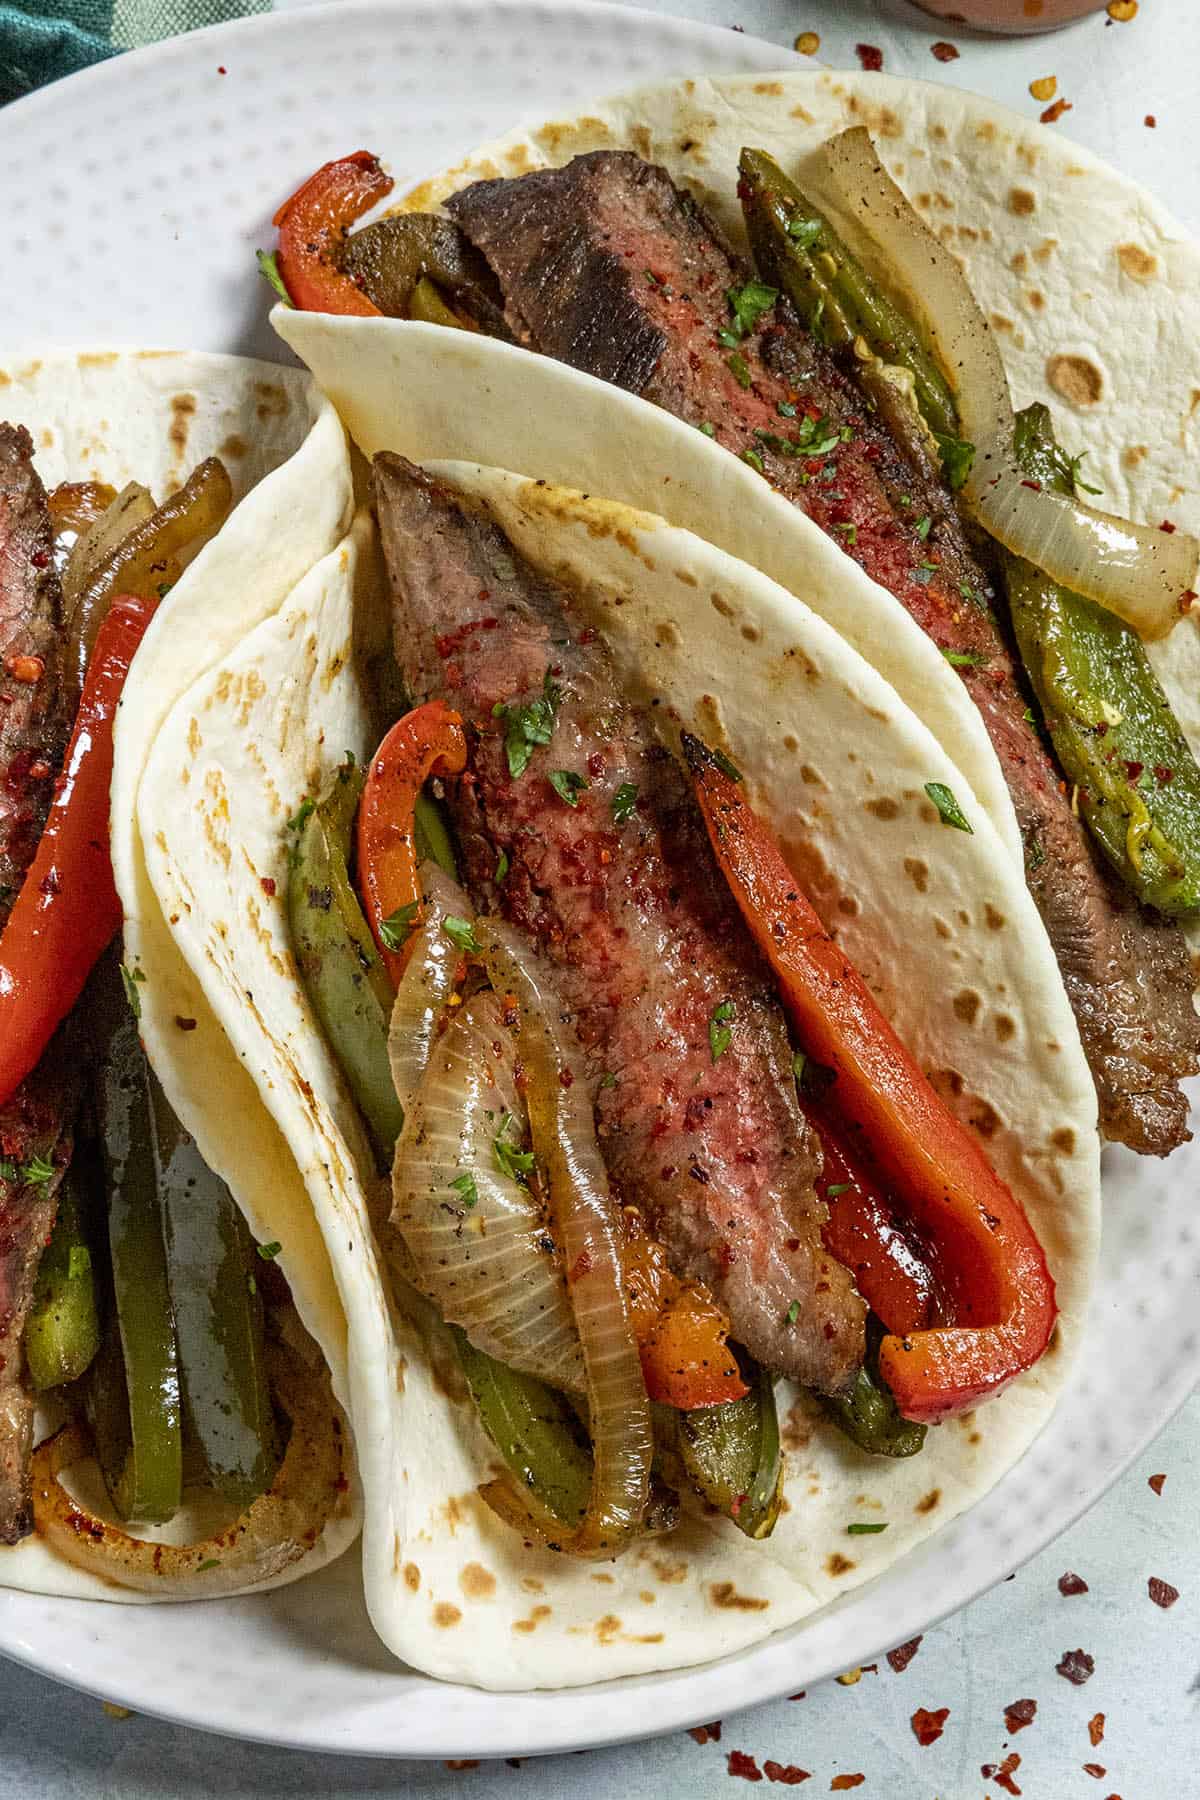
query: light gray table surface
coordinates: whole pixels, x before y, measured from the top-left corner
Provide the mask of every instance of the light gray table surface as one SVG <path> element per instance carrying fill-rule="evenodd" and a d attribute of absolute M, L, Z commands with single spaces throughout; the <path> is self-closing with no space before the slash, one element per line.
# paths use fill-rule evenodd
<path fill-rule="evenodd" d="M 927 1635 L 902 1674 L 887 1665 L 730 1718 L 703 1744 L 686 1734 L 575 1756 L 461 1767 L 301 1754 L 233 1743 L 140 1717 L 113 1717 L 97 1703 L 5 1662 L 0 1664 L 0 1800 L 205 1800 L 238 1796 L 462 1795 L 463 1800 L 550 1800 L 569 1793 L 610 1800 L 731 1794 L 730 1752 L 808 1772 L 804 1794 L 829 1794 L 838 1776 L 862 1776 L 850 1791 L 882 1800 L 971 1800 L 1020 1791 L 1030 1800 L 1200 1800 L 1200 1395 L 1083 1521 L 1012 1579 Z M 652 8 L 734 26 L 789 46 L 800 30 L 821 34 L 820 60 L 853 67 L 859 41 L 881 47 L 887 69 L 975 88 L 1030 115 L 1041 108 L 1027 93 L 1030 79 L 1054 73 L 1073 109 L 1057 126 L 1148 183 L 1200 234 L 1200 166 L 1195 89 L 1200 73 L 1200 0 L 1145 0 L 1131 24 L 1107 24 L 1103 14 L 1052 37 L 998 42 L 929 20 L 901 0 L 673 0 Z M 916 1709 L 950 1709 L 940 1740 L 921 1748 L 910 1723 Z M 1080 1648 L 1094 1658 L 1094 1674 L 1082 1687 L 1055 1672 L 1065 1651 Z M 1020 1699 L 1037 1701 L 1033 1723 L 1011 1736 L 1004 1710 Z M 1180 1591 L 1169 1610 L 1152 1603 L 1147 1584 L 1155 1576 Z M 1064 1597 L 1057 1582 L 1069 1570 L 1087 1581 L 1088 1592 Z M 959 60 L 939 63 L 929 49 L 938 38 L 956 43 Z M 1007 1791 L 992 1778 L 1014 1753 Z M 1102 1714 L 1103 1740 L 1094 1745 L 1088 1723 Z"/>

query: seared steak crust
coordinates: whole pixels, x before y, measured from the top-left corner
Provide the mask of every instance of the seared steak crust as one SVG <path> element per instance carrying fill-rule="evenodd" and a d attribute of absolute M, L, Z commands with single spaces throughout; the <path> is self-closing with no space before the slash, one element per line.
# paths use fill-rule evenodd
<path fill-rule="evenodd" d="M 7 918 L 44 826 L 64 737 L 60 705 L 59 656 L 60 597 L 45 493 L 32 464 L 33 445 L 25 428 L 0 423 L 0 926 Z M 43 1065 L 0 1111 L 0 1543 L 13 1543 L 31 1530 L 29 1479 L 34 1404 L 24 1385 L 21 1339 L 38 1263 L 55 1216 L 57 1180 L 30 1184 L 23 1180 L 19 1165 L 60 1138 L 67 1107 L 65 1088 L 56 1074 Z"/>
<path fill-rule="evenodd" d="M 527 566 L 491 519 L 397 457 L 375 458 L 374 493 L 394 596 L 396 653 L 414 697 L 445 697 L 470 725 L 470 763 L 449 794 L 469 888 L 479 905 L 505 914 L 535 941 L 584 1049 L 605 1162 L 619 1199 L 644 1209 L 676 1272 L 706 1280 L 729 1313 L 735 1336 L 766 1366 L 831 1393 L 844 1389 L 862 1355 L 864 1309 L 846 1270 L 826 1253 L 820 1236 L 824 1210 L 813 1189 L 821 1154 L 796 1101 L 787 1033 L 772 982 L 724 886 L 682 771 L 654 741 L 646 720 L 619 694 L 606 646 L 572 620 L 572 594 Z M 546 698 L 547 681 L 554 710 L 553 736 L 515 780 L 509 771 L 504 709 Z M 715 1056 L 709 1028 L 719 1007 L 730 1042 Z"/>
<path fill-rule="evenodd" d="M 943 651 L 965 659 L 955 664 L 981 712 L 1006 775 L 1025 844 L 1028 880 L 1056 950 L 1096 1084 L 1105 1134 L 1142 1151 L 1165 1154 L 1186 1138 L 1187 1105 L 1178 1081 L 1200 1068 L 1200 1034 L 1185 943 L 1177 926 L 1133 905 L 1110 878 L 1071 807 L 1064 785 L 1029 717 L 1016 661 L 989 607 L 992 590 L 941 482 L 886 428 L 887 405 L 869 412 L 861 390 L 780 302 L 736 346 L 717 338 L 732 322 L 727 293 L 747 278 L 701 209 L 657 167 L 628 152 L 596 152 L 559 169 L 477 184 L 452 197 L 447 206 L 501 280 L 510 327 L 523 344 L 627 388 L 700 428 L 755 466 L 900 601 Z"/>

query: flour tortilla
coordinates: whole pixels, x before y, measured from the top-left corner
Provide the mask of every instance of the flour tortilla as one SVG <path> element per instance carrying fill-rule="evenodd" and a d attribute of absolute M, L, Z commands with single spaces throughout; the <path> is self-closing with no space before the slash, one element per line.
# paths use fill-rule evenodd
<path fill-rule="evenodd" d="M 370 666 L 386 638 L 388 609 L 364 520 L 351 539 L 176 705 L 152 747 L 139 797 L 150 881 L 183 957 L 197 974 L 306 1177 L 350 1324 L 351 1413 L 365 1489 L 364 1570 L 368 1608 L 382 1640 L 406 1662 L 433 1675 L 499 1689 L 566 1686 L 704 1661 L 763 1639 L 882 1570 L 986 1491 L 1023 1452 L 1051 1412 L 1078 1342 L 1098 1242 L 1099 1172 L 1095 1095 L 1047 939 L 1008 849 L 941 746 L 876 672 L 809 608 L 749 566 L 648 514 L 469 463 L 430 463 L 438 477 L 486 500 L 527 557 L 578 585 L 631 690 L 652 701 L 668 737 L 689 727 L 733 756 L 822 913 L 859 964 L 895 1025 L 962 1115 L 985 1133 L 989 1155 L 1029 1210 L 1058 1283 L 1061 1327 L 1045 1359 L 995 1403 L 931 1432 L 925 1453 L 907 1464 L 864 1457 L 805 1399 L 783 1388 L 788 1508 L 771 1540 L 752 1545 L 726 1521 L 690 1515 L 677 1532 L 601 1567 L 527 1549 L 475 1497 L 495 1458 L 474 1416 L 446 1333 L 401 1314 L 371 1232 L 388 1205 L 349 1095 L 296 977 L 286 918 L 286 820 L 305 795 L 320 791 L 348 750 L 369 757 L 381 730 Z M 943 780 L 961 797 L 975 834 L 946 829 L 922 789 Z M 852 1519 L 888 1523 L 880 1535 L 847 1536 Z M 169 804 L 185 788 L 193 804 Z"/>
<path fill-rule="evenodd" d="M 259 1242 L 280 1242 L 279 1258 L 304 1327 L 329 1365 L 339 1402 L 348 1400 L 346 1324 L 324 1244 L 290 1152 L 171 936 L 145 875 L 142 835 L 135 800 L 150 742 L 178 696 L 278 605 L 316 560 L 337 544 L 350 518 L 352 495 L 345 433 L 306 375 L 247 359 L 185 352 L 58 352 L 40 359 L 0 359 L 0 404 L 6 417 L 27 424 L 35 440 L 36 466 L 47 488 L 63 480 L 139 481 L 162 501 L 206 455 L 220 455 L 232 478 L 237 505 L 220 534 L 200 552 L 162 602 L 126 682 L 115 738 L 112 822 L 113 865 L 125 915 L 125 960 L 147 977 L 140 987 L 142 1040 L 171 1103 L 213 1169 L 226 1180 Z M 67 1596 L 140 1603 L 148 1599 L 66 1564 L 34 1536 L 0 1552 L 0 1585 Z M 323 1566 L 347 1549 L 360 1528 L 361 1498 L 354 1482 L 311 1552 L 265 1586 L 281 1585 Z M 169 1527 L 143 1534 L 181 1543 L 205 1534 L 223 1518 L 201 1504 L 183 1509 Z M 101 1487 L 83 1466 L 79 1490 L 102 1509 Z M 185 791 L 162 799 L 168 812 L 189 804 Z M 196 1019 L 195 1030 L 181 1031 L 177 1018 Z"/>
<path fill-rule="evenodd" d="M 766 149 L 836 214 L 815 153 L 827 138 L 850 125 L 867 126 L 883 162 L 925 219 L 955 253 L 992 324 L 1016 405 L 1048 402 L 1063 446 L 1087 453 L 1087 479 L 1104 487 L 1099 505 L 1138 520 L 1200 530 L 1200 249 L 1149 193 L 1058 133 L 962 90 L 882 74 L 809 70 L 682 80 L 597 102 L 581 115 L 511 132 L 408 194 L 404 210 L 429 210 L 474 180 L 519 175 L 597 149 L 631 148 L 692 189 L 735 244 L 746 247 L 736 189 L 738 153 L 745 144 Z M 652 509 L 753 563 L 806 600 L 883 674 L 946 746 L 1015 856 L 1021 849 L 999 763 L 962 684 L 901 606 L 750 471 L 686 426 L 623 395 L 605 412 L 590 378 L 499 344 L 396 321 L 334 319 L 275 308 L 272 322 L 314 372 L 364 449 L 375 451 L 371 426 L 388 420 L 388 446 L 413 456 L 452 455 L 513 467 Z M 1200 752 L 1200 621 L 1192 617 L 1149 651 L 1184 730 Z"/>

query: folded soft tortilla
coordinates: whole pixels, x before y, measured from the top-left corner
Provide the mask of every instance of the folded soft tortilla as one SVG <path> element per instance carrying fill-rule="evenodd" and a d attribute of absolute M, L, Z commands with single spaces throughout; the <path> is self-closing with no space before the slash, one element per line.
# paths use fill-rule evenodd
<path fill-rule="evenodd" d="M 177 702 L 151 749 L 138 800 L 150 884 L 181 954 L 198 978 L 304 1174 L 348 1318 L 351 1412 L 365 1491 L 364 1564 L 368 1609 L 383 1640 L 404 1661 L 437 1676 L 500 1689 L 565 1686 L 708 1660 L 764 1638 L 875 1575 L 986 1491 L 1021 1454 L 1051 1412 L 1078 1342 L 1099 1232 L 1099 1167 L 1095 1095 L 1049 944 L 1010 852 L 947 754 L 886 682 L 803 601 L 699 538 L 623 506 L 471 463 L 433 463 L 439 477 L 485 499 L 527 557 L 578 584 L 632 691 L 661 702 L 654 715 L 720 744 L 739 766 L 826 922 L 835 927 L 905 1040 L 974 1130 L 1034 1221 L 1058 1285 L 1061 1325 L 1044 1359 L 1000 1399 L 932 1432 L 921 1456 L 900 1464 L 864 1456 L 803 1395 L 780 1389 L 788 1458 L 787 1509 L 771 1539 L 751 1544 L 730 1523 L 691 1512 L 677 1531 L 601 1566 L 528 1549 L 475 1495 L 494 1462 L 445 1333 L 402 1315 L 371 1229 L 389 1207 L 351 1099 L 298 980 L 288 938 L 286 822 L 304 796 L 320 792 L 347 751 L 369 757 L 381 731 L 374 675 L 389 620 L 364 520 L 346 552 L 323 560 L 282 606 Z M 945 828 L 923 790 L 931 779 L 951 786 L 972 820 L 974 835 Z M 363 426 L 369 442 L 389 442 L 391 394 L 380 387 L 381 410 Z M 878 1535 L 848 1535 L 852 1520 L 888 1524 Z"/>
<path fill-rule="evenodd" d="M 213 1170 L 226 1181 L 259 1242 L 276 1242 L 300 1320 L 329 1365 L 336 1397 L 348 1399 L 346 1322 L 324 1244 L 292 1155 L 174 942 L 146 877 L 142 833 L 158 829 L 153 811 L 138 815 L 135 800 L 149 745 L 172 704 L 248 631 L 282 604 L 293 587 L 344 535 L 352 509 L 349 463 L 342 426 L 307 376 L 262 362 L 190 352 L 64 352 L 24 361 L 0 358 L 0 400 L 6 416 L 27 424 L 35 440 L 36 466 L 47 488 L 63 480 L 139 481 L 161 502 L 205 456 L 220 455 L 233 481 L 236 507 L 220 533 L 196 557 L 160 605 L 126 682 L 115 735 L 112 823 L 113 864 L 125 916 L 125 954 L 147 977 L 140 987 L 142 1040 L 171 1104 Z M 69 1596 L 136 1602 L 149 1598 L 67 1565 L 34 1536 L 0 1552 L 0 1585 Z M 357 1484 L 352 1482 L 313 1549 L 266 1586 L 292 1581 L 340 1556 L 358 1533 L 362 1511 Z M 206 1534 L 228 1515 L 201 1501 L 161 1529 L 134 1527 L 137 1534 L 182 1543 Z M 94 1505 L 104 1491 L 85 1466 L 72 1474 Z M 193 804 L 183 788 L 161 797 L 166 814 Z M 195 1029 L 180 1030 L 180 1019 L 196 1020 Z"/>

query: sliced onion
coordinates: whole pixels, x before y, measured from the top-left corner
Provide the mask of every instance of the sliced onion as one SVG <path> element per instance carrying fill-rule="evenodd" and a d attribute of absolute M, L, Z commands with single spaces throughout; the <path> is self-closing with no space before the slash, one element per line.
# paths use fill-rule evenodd
<path fill-rule="evenodd" d="M 231 1524 L 203 1541 L 182 1546 L 139 1539 L 87 1510 L 68 1494 L 58 1478 L 61 1471 L 92 1453 L 88 1434 L 79 1426 L 69 1423 L 35 1450 L 32 1469 L 35 1529 L 63 1559 L 116 1585 L 164 1599 L 216 1598 L 263 1584 L 312 1551 L 346 1486 L 342 1418 L 332 1393 L 327 1369 L 314 1370 L 293 1350 L 273 1341 L 266 1346 L 272 1391 L 292 1424 L 287 1450 L 270 1488 Z"/>
<path fill-rule="evenodd" d="M 389 1027 L 388 1052 L 394 1085 L 403 1113 L 407 1116 L 427 1066 L 440 1019 L 452 992 L 461 952 L 442 928 L 446 916 L 470 918 L 473 911 L 465 894 L 434 862 L 422 861 L 418 873 L 424 905 L 423 922 L 412 940 L 408 961 L 395 999 Z"/>
<path fill-rule="evenodd" d="M 961 493 L 968 511 L 995 539 L 1071 590 L 1091 598 L 1126 621 L 1146 639 L 1168 635 L 1188 609 L 1198 584 L 1200 542 L 1185 532 L 1170 534 L 1090 508 L 1082 500 L 1033 485 L 1015 460 L 1013 412 L 1005 370 L 990 327 L 955 258 L 928 227 L 881 164 L 865 127 L 854 127 L 826 143 L 823 154 L 830 179 L 850 217 L 866 234 L 885 263 L 898 299 L 918 321 L 955 392 L 962 434 L 977 450 Z"/>
<path fill-rule="evenodd" d="M 408 1111 L 394 1162 L 392 1221 L 411 1257 L 410 1281 L 437 1306 L 446 1322 L 459 1325 L 478 1349 L 555 1387 L 582 1392 L 585 1384 L 583 1358 L 566 1286 L 543 1207 L 532 1189 L 499 1167 L 495 1145 L 500 1135 L 515 1150 L 522 1148 L 526 1115 L 516 1082 L 517 1048 L 494 994 L 481 991 L 460 1010 L 434 1046 L 424 1078 Z"/>
<path fill-rule="evenodd" d="M 510 928 L 486 919 L 475 926 L 495 994 L 515 998 L 519 1009 L 519 1046 L 526 1077 L 533 1147 L 548 1176 L 551 1209 L 567 1272 L 567 1288 L 582 1348 L 593 1453 L 593 1479 L 587 1510 L 576 1531 L 567 1534 L 556 1528 L 533 1496 L 496 1482 L 481 1490 L 491 1505 L 519 1529 L 579 1557 L 614 1557 L 640 1530 L 646 1513 L 653 1446 L 651 1415 L 621 1275 L 619 1221 L 596 1138 L 591 1095 L 560 1007 L 533 952 Z"/>

